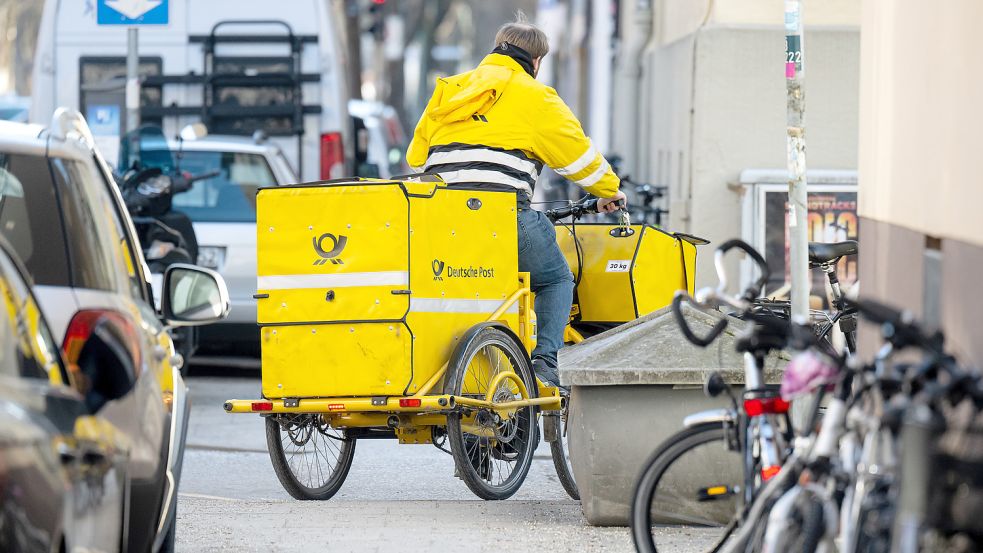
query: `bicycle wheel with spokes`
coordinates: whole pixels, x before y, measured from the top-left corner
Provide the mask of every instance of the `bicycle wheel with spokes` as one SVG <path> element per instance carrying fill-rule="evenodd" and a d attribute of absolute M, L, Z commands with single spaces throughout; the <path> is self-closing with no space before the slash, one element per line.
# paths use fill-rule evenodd
<path fill-rule="evenodd" d="M 551 455 L 556 472 L 561 484 L 570 497 L 575 500 L 579 500 L 580 496 L 570 462 L 569 451 L 569 446 L 567 438 L 567 426 L 569 414 L 569 399 L 561 412 L 543 412 L 544 434 L 550 442 Z"/>
<path fill-rule="evenodd" d="M 473 493 L 482 499 L 499 500 L 508 498 L 518 490 L 528 473 L 537 439 L 535 407 L 529 406 L 502 412 L 466 407 L 449 414 L 447 419 L 448 439 L 459 475 Z M 457 362 L 450 368 L 443 392 L 457 396 L 484 400 L 492 389 L 491 397 L 494 404 L 522 399 L 519 386 L 511 379 L 495 379 L 500 373 L 509 372 L 517 376 L 531 395 L 536 389 L 531 367 L 523 349 L 505 332 L 491 327 L 487 327 L 478 331 Z"/>
<path fill-rule="evenodd" d="M 346 437 L 342 431 L 330 427 L 319 414 L 281 414 L 266 417 L 267 445 L 275 473 L 285 490 L 294 498 L 300 500 L 325 500 L 331 498 L 340 488 L 346 478 L 352 463 L 355 447 L 355 439 Z"/>
<path fill-rule="evenodd" d="M 721 424 L 705 424 L 683 430 L 667 439 L 653 454 L 645 464 L 636 486 L 631 512 L 632 534 L 637 550 L 642 553 L 684 551 L 709 551 L 725 540 L 733 528 L 732 523 L 742 503 L 742 455 L 727 448 L 725 440 L 725 431 Z"/>

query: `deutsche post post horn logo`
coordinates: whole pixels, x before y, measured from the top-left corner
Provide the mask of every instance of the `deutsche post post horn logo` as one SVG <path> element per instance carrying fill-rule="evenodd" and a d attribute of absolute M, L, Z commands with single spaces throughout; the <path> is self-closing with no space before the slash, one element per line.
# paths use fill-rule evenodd
<path fill-rule="evenodd" d="M 325 233 L 317 237 L 313 238 L 313 246 L 315 251 L 320 258 L 314 261 L 313 265 L 321 265 L 325 264 L 329 261 L 333 264 L 341 264 L 345 263 L 339 258 L 336 258 L 344 249 L 347 243 L 347 236 L 341 236 L 335 237 L 333 234 Z M 324 246 L 326 238 L 331 241 L 330 249 L 326 250 Z"/>
<path fill-rule="evenodd" d="M 444 262 L 437 259 L 434 259 L 432 263 L 432 269 L 434 273 L 434 280 L 443 280 L 442 275 L 441 277 L 444 267 Z"/>

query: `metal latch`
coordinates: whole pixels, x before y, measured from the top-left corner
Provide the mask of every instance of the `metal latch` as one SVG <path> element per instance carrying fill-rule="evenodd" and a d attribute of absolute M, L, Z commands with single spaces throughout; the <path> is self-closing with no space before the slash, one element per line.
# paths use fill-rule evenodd
<path fill-rule="evenodd" d="M 374 406 L 385 406 L 389 398 L 385 396 L 376 396 L 371 398 L 371 404 Z"/>
<path fill-rule="evenodd" d="M 285 408 L 295 408 L 299 407 L 300 398 L 285 398 L 283 401 Z"/>

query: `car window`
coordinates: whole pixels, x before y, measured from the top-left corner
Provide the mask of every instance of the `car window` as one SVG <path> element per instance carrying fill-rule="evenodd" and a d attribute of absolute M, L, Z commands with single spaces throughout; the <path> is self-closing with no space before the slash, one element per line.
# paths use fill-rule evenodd
<path fill-rule="evenodd" d="M 66 384 L 69 378 L 60 360 L 60 352 L 42 318 L 41 311 L 15 266 L 5 254 L 0 254 L 0 374 L 30 378 L 46 379 L 55 384 Z"/>
<path fill-rule="evenodd" d="M 111 224 L 109 229 L 112 235 L 112 243 L 117 246 L 119 256 L 123 261 L 126 272 L 126 279 L 131 297 L 142 300 L 145 289 L 145 284 L 137 263 L 139 263 L 135 248 L 126 229 L 125 219 L 127 215 L 123 213 L 118 202 L 113 199 L 114 192 L 110 187 L 116 187 L 115 183 L 108 182 L 103 171 L 96 170 L 96 179 L 101 185 L 101 190 L 105 191 L 104 196 L 105 209 Z M 98 160 L 94 159 L 94 163 L 98 164 Z"/>
<path fill-rule="evenodd" d="M 183 152 L 180 169 L 193 175 L 201 175 L 218 171 L 218 175 L 211 178 L 195 181 L 190 189 L 173 197 L 173 208 L 184 213 L 194 222 L 255 222 L 255 196 L 258 188 L 278 184 L 266 159 L 262 154 L 231 152 Z"/>
<path fill-rule="evenodd" d="M 50 168 L 45 157 L 28 155 L 0 153 L 0 232 L 9 242 L 32 276 L 36 285 L 71 286 L 71 281 L 67 253 L 58 202 Z"/>
<path fill-rule="evenodd" d="M 75 287 L 107 291 L 119 291 L 119 285 L 114 271 L 118 266 L 111 250 L 112 239 L 107 234 L 104 223 L 100 224 L 106 217 L 105 211 L 92 196 L 93 184 L 93 176 L 82 162 L 52 157 L 51 162 L 61 206 L 71 262 L 73 281 Z"/>

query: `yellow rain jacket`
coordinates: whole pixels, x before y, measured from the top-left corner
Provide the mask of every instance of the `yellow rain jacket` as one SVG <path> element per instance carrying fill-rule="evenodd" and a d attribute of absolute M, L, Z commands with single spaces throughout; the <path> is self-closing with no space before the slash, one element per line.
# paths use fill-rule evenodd
<path fill-rule="evenodd" d="M 509 56 L 494 53 L 487 56 L 475 70 L 450 77 L 438 79 L 436 89 L 417 126 L 406 155 L 407 163 L 415 169 L 440 174 L 445 182 L 506 184 L 530 195 L 544 163 L 560 174 L 598 197 L 614 197 L 621 182 L 585 134 L 579 122 L 554 89 L 537 81 Z"/>

